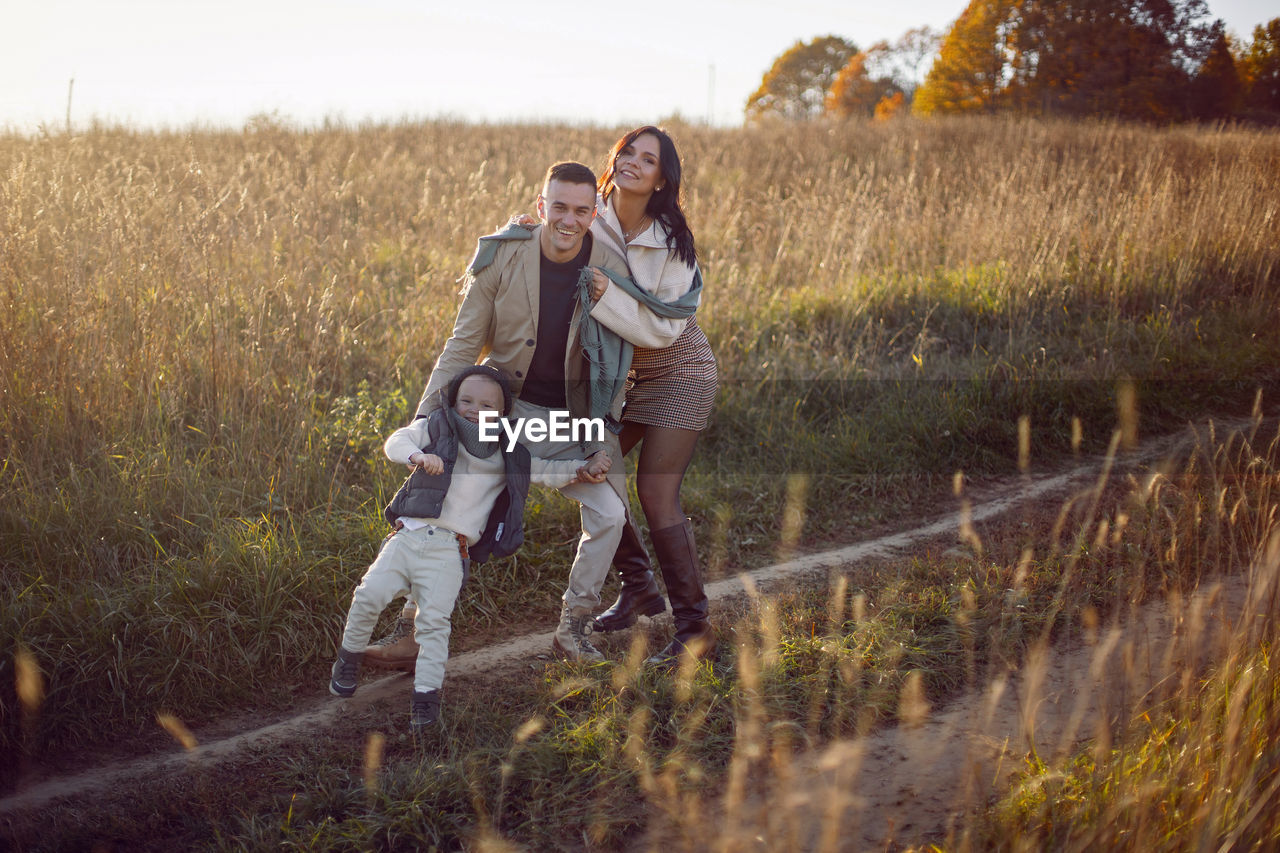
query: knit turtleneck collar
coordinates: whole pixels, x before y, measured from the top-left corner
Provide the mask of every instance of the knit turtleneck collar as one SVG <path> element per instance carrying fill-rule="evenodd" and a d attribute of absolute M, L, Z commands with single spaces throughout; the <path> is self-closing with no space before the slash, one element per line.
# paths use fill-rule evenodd
<path fill-rule="evenodd" d="M 500 438 L 486 442 L 481 440 L 478 425 L 463 418 L 453 409 L 449 407 L 446 411 L 459 442 L 472 456 L 479 458 L 487 458 L 499 449 Z"/>

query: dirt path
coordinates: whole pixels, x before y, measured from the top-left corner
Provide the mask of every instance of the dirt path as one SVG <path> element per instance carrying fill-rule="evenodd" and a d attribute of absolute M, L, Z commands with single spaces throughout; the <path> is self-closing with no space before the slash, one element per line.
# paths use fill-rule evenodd
<path fill-rule="evenodd" d="M 972 772 L 1026 742 L 1025 735 L 1008 733 L 1032 729 L 1045 736 L 1064 714 L 1033 718 L 1022 713 L 1016 696 L 1037 695 L 1037 714 L 1060 703 L 1056 698 L 1087 694 L 1087 684 L 1069 681 L 1089 671 L 1091 648 L 1048 659 L 1035 691 L 1014 679 L 979 696 L 965 697 L 916 727 L 890 730 L 855 742 L 838 744 L 812 760 L 811 784 L 797 788 L 793 796 L 847 820 L 850 807 L 862 814 L 862 839 L 867 842 L 894 834 L 935 832 L 944 826 Z M 182 772 L 194 765 L 218 762 L 300 736 L 387 698 L 402 699 L 406 688 L 403 674 L 393 674 L 362 685 L 358 695 L 342 702 L 326 696 L 298 715 L 185 750 L 118 762 L 31 784 L 0 800 L 0 815 L 44 806 L 59 798 L 84 794 L 121 784 L 132 778 Z M 744 594 L 748 585 L 766 588 L 777 581 L 825 578 L 830 570 L 869 558 L 899 555 L 935 537 L 956 532 L 966 520 L 975 523 L 997 516 L 1027 502 L 1050 498 L 1086 484 L 1097 477 L 1103 462 L 1094 457 L 1062 474 L 1026 479 L 992 494 L 967 510 L 952 512 L 914 528 L 850 546 L 800 557 L 707 585 L 712 602 Z M 520 666 L 549 649 L 550 634 L 534 633 L 451 657 L 447 665 L 450 676 L 480 673 L 503 667 Z M 1126 464 L 1147 463 L 1168 454 L 1186 434 L 1148 444 L 1125 459 Z M 1096 708 L 1071 704 L 1069 732 L 1092 734 Z M 1144 628 L 1153 637 L 1167 636 L 1167 626 Z M 831 825 L 826 818 L 809 824 L 812 828 Z M 937 763 L 938 771 L 922 773 L 920 768 Z M 854 785 L 852 773 L 871 784 Z M 981 793 L 971 784 L 972 794 L 962 805 Z M 983 769 L 981 779 L 997 779 Z M 1222 425 L 1223 430 L 1248 424 Z"/>

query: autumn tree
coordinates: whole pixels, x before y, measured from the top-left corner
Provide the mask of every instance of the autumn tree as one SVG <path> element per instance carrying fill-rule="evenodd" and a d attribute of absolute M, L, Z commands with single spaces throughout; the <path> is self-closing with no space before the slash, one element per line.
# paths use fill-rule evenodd
<path fill-rule="evenodd" d="M 916 99 L 917 112 L 962 112 L 997 108 L 1074 115 L 1106 115 L 1153 120 L 1183 119 L 1193 113 L 1193 85 L 1215 44 L 1223 35 L 1223 23 L 1209 19 L 1205 0 L 973 0 L 945 38 L 937 60 Z M 1225 72 L 1218 58 L 1211 70 L 1218 78 Z M 1200 88 L 1211 86 L 1208 77 Z"/>
<path fill-rule="evenodd" d="M 1239 68 L 1244 94 L 1245 105 L 1252 110 L 1280 113 L 1280 18 L 1274 18 L 1266 24 L 1255 26 L 1251 43 L 1240 60 Z"/>
<path fill-rule="evenodd" d="M 1217 41 L 1225 35 L 1224 22 L 1211 18 L 1206 0 L 1128 0 L 1129 22 L 1135 32 L 1140 34 L 1142 49 L 1127 55 L 1139 84 L 1121 88 L 1121 93 L 1127 96 L 1109 113 L 1126 117 L 1174 120 L 1192 117 L 1193 82 Z"/>
<path fill-rule="evenodd" d="M 923 115 L 994 110 L 1004 82 L 1009 23 L 1015 11 L 1011 0 L 971 0 L 942 41 L 938 55 L 923 83 L 915 94 L 913 109 Z"/>
<path fill-rule="evenodd" d="M 873 119 L 877 121 L 885 121 L 906 113 L 904 92 L 898 91 L 882 99 L 874 108 Z"/>
<path fill-rule="evenodd" d="M 841 118 L 858 117 L 872 117 L 878 104 L 896 93 L 901 95 L 901 90 L 893 80 L 884 77 L 872 78 L 868 72 L 868 51 L 854 55 L 836 75 L 828 92 L 825 103 L 827 113 Z"/>
<path fill-rule="evenodd" d="M 826 113 L 840 117 L 869 116 L 878 115 L 885 117 L 900 109 L 909 102 L 919 84 L 921 67 L 936 54 L 942 35 L 926 27 L 906 31 L 896 42 L 881 41 L 854 55 L 836 75 L 828 92 L 826 102 Z"/>
<path fill-rule="evenodd" d="M 1124 4 L 1115 0 L 1075 0 L 1063 3 L 1029 0 L 1021 8 L 1011 43 L 1015 67 L 1011 76 L 1010 105 L 1024 110 L 1082 115 L 1096 114 L 1110 109 L 1101 99 L 1112 97 L 1122 82 L 1132 76 L 1126 56 L 1133 46 L 1134 39 L 1125 20 Z"/>
<path fill-rule="evenodd" d="M 1219 33 L 1206 59 L 1199 69 L 1192 83 L 1190 94 L 1190 110 L 1192 117 L 1200 119 L 1227 119 L 1238 111 L 1242 100 L 1242 86 L 1226 33 Z"/>
<path fill-rule="evenodd" d="M 1017 76 L 1019 89 L 1012 101 L 1025 108 L 1073 115 L 1108 115 L 1153 120 L 1170 120 L 1188 116 L 1190 82 L 1207 57 L 1212 44 L 1222 33 L 1221 22 L 1208 22 L 1205 0 L 1028 0 L 1022 6 L 1014 48 L 1020 61 Z"/>
<path fill-rule="evenodd" d="M 824 36 L 806 42 L 798 41 L 777 59 L 763 78 L 760 87 L 748 99 L 745 110 L 748 120 L 757 120 L 770 116 L 794 120 L 808 119 L 823 115 L 827 94 L 837 74 L 858 51 L 854 44 L 836 36 Z"/>

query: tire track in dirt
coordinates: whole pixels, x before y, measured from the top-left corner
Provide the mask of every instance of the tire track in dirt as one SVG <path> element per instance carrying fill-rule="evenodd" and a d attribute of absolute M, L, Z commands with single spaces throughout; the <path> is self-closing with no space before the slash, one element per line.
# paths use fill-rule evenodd
<path fill-rule="evenodd" d="M 313 701 L 309 709 L 283 720 L 179 751 L 124 760 L 23 786 L 20 781 L 17 791 L 0 799 L 0 815 L 41 808 L 60 798 L 76 796 L 143 777 L 182 772 L 194 767 L 229 760 L 256 747 L 267 747 L 327 725 L 383 699 L 404 699 L 407 679 L 398 672 L 364 684 L 353 698 L 341 700 L 329 696 Z M 1024 503 L 1057 495 L 1098 475 L 1106 463 L 1101 457 L 1092 457 L 1065 472 L 1036 478 L 1029 475 L 969 508 L 962 508 L 910 529 L 841 548 L 798 557 L 707 584 L 706 591 L 712 602 L 744 595 L 749 587 L 762 588 L 782 580 L 793 582 L 824 577 L 830 570 L 875 557 L 896 556 L 936 536 L 957 532 L 963 524 L 994 518 Z M 450 676 L 481 673 L 546 654 L 552 634 L 540 631 L 450 657 L 446 669 Z M 1124 466 L 1143 464 L 1166 455 L 1192 438 L 1184 433 L 1153 441 L 1123 458 Z M 1244 427 L 1254 422 L 1248 419 L 1218 426 L 1225 431 Z M 670 621 L 669 612 L 656 619 Z"/>

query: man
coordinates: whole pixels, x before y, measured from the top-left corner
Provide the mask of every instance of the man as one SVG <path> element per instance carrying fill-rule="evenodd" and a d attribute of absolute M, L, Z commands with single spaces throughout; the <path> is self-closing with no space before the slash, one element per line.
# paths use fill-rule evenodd
<path fill-rule="evenodd" d="M 567 410 L 571 419 L 589 417 L 587 370 L 578 340 L 580 315 L 578 281 L 583 266 L 599 267 L 626 277 L 626 262 L 591 238 L 589 228 L 596 212 L 596 178 L 590 168 L 577 162 L 561 162 L 548 169 L 537 205 L 540 222 L 532 231 L 532 239 L 499 240 L 481 269 L 469 274 L 455 326 L 427 382 L 417 413 L 422 418 L 439 405 L 437 392 L 487 351 L 484 361 L 510 375 L 515 396 L 510 419 L 551 423 L 551 412 Z M 589 641 L 593 612 L 626 521 L 625 465 L 613 464 L 604 482 L 570 484 L 559 491 L 580 503 L 582 531 L 552 645 L 555 652 L 565 659 L 599 661 L 604 657 Z M 407 605 L 394 633 L 366 649 L 366 660 L 375 665 L 394 666 L 413 660 L 418 652 L 412 636 L 412 606 Z M 606 452 L 615 464 L 622 460 L 616 435 L 605 429 L 603 447 L 588 447 L 581 441 L 525 441 L 532 455 L 544 459 L 572 459 Z M 609 407 L 614 421 L 619 417 L 624 396 L 620 385 Z"/>

